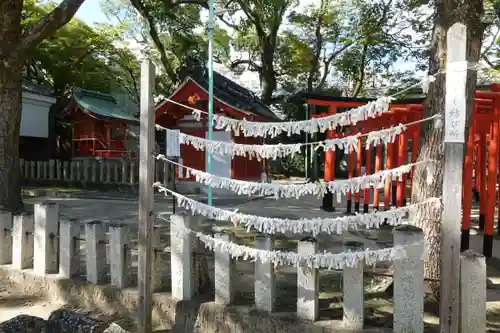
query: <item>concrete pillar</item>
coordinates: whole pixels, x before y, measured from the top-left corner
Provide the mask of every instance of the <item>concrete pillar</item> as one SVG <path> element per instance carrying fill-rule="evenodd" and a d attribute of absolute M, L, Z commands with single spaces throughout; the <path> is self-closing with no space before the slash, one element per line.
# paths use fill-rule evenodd
<path fill-rule="evenodd" d="M 117 162 L 115 162 L 114 165 L 114 183 L 120 183 L 120 176 L 121 164 Z"/>
<path fill-rule="evenodd" d="M 29 161 L 25 161 L 24 164 L 24 176 L 26 180 L 31 179 L 30 168 L 30 163 Z"/>
<path fill-rule="evenodd" d="M 162 291 L 164 287 L 164 281 L 165 277 L 164 275 L 165 271 L 164 268 L 163 253 L 160 242 L 160 237 L 161 229 L 156 226 L 153 228 L 152 241 L 152 253 L 151 272 L 152 270 L 151 279 L 151 289 L 153 293 Z"/>
<path fill-rule="evenodd" d="M 105 160 L 100 160 L 98 161 L 99 165 L 99 177 L 100 181 L 98 181 L 102 184 L 105 183 L 106 179 L 106 165 Z"/>
<path fill-rule="evenodd" d="M 424 242 L 423 233 L 421 229 L 413 226 L 406 225 L 395 228 L 394 237 L 394 244 L 404 246 L 406 254 L 405 258 L 394 260 L 394 271 L 394 333 L 400 333 L 406 332 L 421 333 L 424 331 L 423 321 L 424 289 L 424 262 L 423 258 Z"/>
<path fill-rule="evenodd" d="M 36 169 L 36 162 L 34 161 L 30 161 L 31 170 L 30 175 L 30 179 L 35 179 L 37 178 Z"/>
<path fill-rule="evenodd" d="M 214 261 L 215 271 L 214 275 L 215 291 L 215 302 L 218 304 L 230 305 L 234 302 L 235 290 L 235 282 L 234 282 L 236 270 L 235 261 L 227 251 L 218 249 L 214 251 Z M 231 234 L 227 233 L 215 234 L 215 238 L 227 242 L 232 240 Z"/>
<path fill-rule="evenodd" d="M 109 225 L 109 245 L 110 265 L 111 285 L 115 286 L 119 288 L 124 288 L 129 286 L 130 282 L 131 258 L 131 253 L 129 245 L 130 243 L 130 234 L 128 228 L 124 225 Z"/>
<path fill-rule="evenodd" d="M 184 214 L 176 214 L 170 216 L 171 222 L 170 228 L 171 244 L 171 266 L 172 288 L 172 296 L 179 300 L 188 300 L 192 298 L 194 285 L 192 280 L 193 272 L 193 253 L 191 248 L 192 242 L 192 235 L 184 229 L 191 229 L 191 216 Z"/>
<path fill-rule="evenodd" d="M 255 276 L 254 283 L 255 305 L 258 310 L 270 312 L 275 311 L 276 299 L 276 292 L 275 294 L 276 282 L 274 263 L 263 263 L 258 260 L 255 263 Z M 274 241 L 271 235 L 258 235 L 256 237 L 255 248 L 268 251 L 273 250 Z"/>
<path fill-rule="evenodd" d="M 36 163 L 37 173 L 37 177 L 35 178 L 39 179 L 43 179 L 43 165 L 42 161 L 37 161 L 34 163 Z"/>
<path fill-rule="evenodd" d="M 318 299 L 319 293 L 319 276 L 318 269 L 304 266 L 306 265 L 299 265 L 297 268 L 297 316 L 302 319 L 313 321 L 317 321 L 319 314 L 319 303 Z M 310 238 L 306 238 L 299 241 L 297 251 L 299 255 L 306 256 L 314 255 L 318 249 L 318 244 L 316 239 Z"/>
<path fill-rule="evenodd" d="M 121 169 L 121 179 L 122 183 L 128 183 L 128 174 L 129 176 L 128 169 L 128 161 L 126 160 L 122 160 Z"/>
<path fill-rule="evenodd" d="M 33 214 L 24 213 L 20 215 L 15 215 L 13 220 L 12 239 L 13 252 L 12 261 L 12 267 L 16 269 L 23 269 L 30 268 L 33 255 L 33 237 L 34 221 Z"/>
<path fill-rule="evenodd" d="M 43 161 L 42 164 L 42 178 L 45 179 L 49 179 L 49 165 L 48 161 Z"/>
<path fill-rule="evenodd" d="M 48 177 L 50 180 L 54 180 L 55 178 L 55 160 L 51 159 L 50 161 L 49 159 L 49 170 Z"/>
<path fill-rule="evenodd" d="M 93 221 L 85 224 L 85 237 L 87 254 L 86 261 L 86 269 L 87 281 L 94 284 L 101 284 L 105 283 L 107 275 L 105 270 L 106 264 L 106 250 L 105 227 L 100 221 Z"/>
<path fill-rule="evenodd" d="M 59 238 L 59 274 L 67 278 L 70 278 L 80 273 L 80 224 L 79 220 L 75 219 L 66 220 L 61 219 L 60 223 Z"/>
<path fill-rule="evenodd" d="M 472 250 L 466 250 L 461 254 L 460 263 L 460 325 L 462 333 L 475 332 L 486 332 L 486 317 L 487 285 L 486 262 L 484 256 Z"/>
<path fill-rule="evenodd" d="M 106 183 L 112 183 L 112 171 L 113 166 L 111 161 L 107 160 L 109 161 L 105 161 L 106 165 Z"/>
<path fill-rule="evenodd" d="M 0 265 L 9 264 L 12 262 L 12 214 L 7 211 L 0 211 Z"/>
<path fill-rule="evenodd" d="M 98 163 L 96 160 L 92 160 L 90 165 L 91 169 L 91 181 L 94 183 L 96 183 L 98 179 L 97 177 L 98 175 Z"/>
<path fill-rule="evenodd" d="M 20 159 L 20 175 L 21 179 L 26 178 L 26 176 L 24 168 L 24 159 Z"/>
<path fill-rule="evenodd" d="M 34 272 L 39 275 L 43 275 L 58 272 L 58 242 L 59 208 L 56 203 L 49 202 L 45 202 L 40 204 L 35 204 L 34 225 Z"/>
<path fill-rule="evenodd" d="M 85 159 L 83 162 L 83 180 L 86 184 L 89 180 L 90 162 L 92 162 L 88 159 Z"/>
<path fill-rule="evenodd" d="M 70 181 L 74 182 L 75 181 L 77 180 L 76 161 L 71 161 L 70 164 Z"/>
<path fill-rule="evenodd" d="M 130 184 L 135 184 L 135 162 L 131 161 L 133 162 L 130 162 Z"/>
<path fill-rule="evenodd" d="M 70 167 L 71 162 L 69 161 L 63 161 L 63 180 L 67 182 L 71 181 L 70 170 L 71 172 Z"/>
<path fill-rule="evenodd" d="M 355 267 L 345 267 L 343 273 L 343 327 L 355 330 L 362 330 L 364 325 L 364 287 L 363 274 L 364 262 L 359 262 Z M 362 250 L 364 246 L 363 243 L 357 242 L 345 242 L 344 247 L 345 251 L 357 252 Z"/>
<path fill-rule="evenodd" d="M 62 164 L 60 160 L 56 160 L 56 180 L 62 180 Z"/>
<path fill-rule="evenodd" d="M 76 176 L 75 180 L 78 181 L 82 181 L 82 165 L 81 161 L 76 161 L 76 168 L 75 166 L 76 172 Z"/>

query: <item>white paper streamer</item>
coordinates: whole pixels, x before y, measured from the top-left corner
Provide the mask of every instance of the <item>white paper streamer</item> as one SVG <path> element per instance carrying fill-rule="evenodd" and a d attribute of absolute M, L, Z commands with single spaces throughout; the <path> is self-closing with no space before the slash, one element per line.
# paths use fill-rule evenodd
<path fill-rule="evenodd" d="M 213 126 L 219 130 L 232 131 L 235 133 L 242 133 L 247 137 L 269 137 L 273 138 L 285 131 L 288 135 L 299 134 L 302 132 L 313 133 L 321 132 L 322 133 L 328 130 L 333 130 L 338 126 L 343 126 L 354 125 L 361 121 L 376 117 L 389 111 L 390 104 L 392 97 L 381 97 L 376 100 L 356 108 L 340 113 L 320 118 L 314 118 L 302 121 L 284 122 L 252 122 L 245 119 L 239 120 L 219 115 L 214 115 Z M 193 113 L 198 121 L 201 119 L 201 111 L 193 108 Z"/>
<path fill-rule="evenodd" d="M 205 204 L 189 198 L 166 188 L 158 182 L 152 185 L 157 188 L 159 192 L 170 193 L 176 197 L 179 206 L 188 210 L 194 215 L 201 215 L 210 219 L 221 221 L 228 221 L 236 225 L 242 225 L 246 227 L 248 232 L 253 228 L 260 232 L 268 234 L 287 233 L 301 234 L 306 233 L 311 233 L 314 237 L 321 233 L 332 234 L 340 234 L 348 230 L 357 230 L 361 227 L 366 229 L 379 228 L 382 223 L 386 222 L 393 226 L 401 224 L 401 220 L 405 217 L 407 213 L 412 212 L 419 207 L 423 205 L 433 205 L 437 207 L 441 204 L 440 198 L 432 198 L 420 203 L 414 204 L 399 208 L 393 207 L 386 211 L 382 211 L 366 214 L 359 214 L 332 218 L 294 219 L 289 219 L 257 216 L 230 211 Z"/>
<path fill-rule="evenodd" d="M 380 171 L 373 174 L 350 178 L 351 179 L 342 179 L 326 182 L 322 180 L 313 183 L 297 184 L 276 184 L 264 182 L 254 182 L 238 180 L 218 176 L 188 167 L 172 161 L 168 159 L 163 155 L 157 155 L 156 159 L 175 164 L 182 168 L 186 169 L 186 177 L 195 176 L 196 182 L 215 188 L 227 189 L 239 195 L 247 195 L 272 196 L 277 199 L 282 198 L 293 198 L 297 199 L 307 195 L 323 196 L 328 192 L 341 194 L 356 193 L 366 188 L 374 187 L 379 188 L 384 186 L 386 177 L 391 176 L 394 180 L 400 179 L 402 175 L 410 172 L 414 165 L 431 163 L 434 161 L 423 161 L 405 165 L 392 169 Z M 337 197 L 339 203 L 341 198 Z"/>
<path fill-rule="evenodd" d="M 261 250 L 215 238 L 183 227 L 181 231 L 192 234 L 204 243 L 205 247 L 212 251 L 217 251 L 229 253 L 232 258 L 247 260 L 259 261 L 263 263 L 272 263 L 276 266 L 290 265 L 296 267 L 300 265 L 312 268 L 341 269 L 348 267 L 355 267 L 362 262 L 372 266 L 381 261 L 392 261 L 405 258 L 406 254 L 406 249 L 413 246 L 417 246 L 422 244 L 414 244 L 406 246 L 397 245 L 393 247 L 374 250 L 367 249 L 353 252 L 349 251 L 338 253 L 332 253 L 326 252 L 307 255 L 300 255 L 295 252 L 290 252 L 275 250 Z M 425 256 L 425 247 L 422 256 Z"/>

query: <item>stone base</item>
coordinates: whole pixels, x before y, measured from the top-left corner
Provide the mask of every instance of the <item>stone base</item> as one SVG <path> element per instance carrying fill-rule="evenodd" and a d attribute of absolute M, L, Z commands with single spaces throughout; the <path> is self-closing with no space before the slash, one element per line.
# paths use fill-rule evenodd
<path fill-rule="evenodd" d="M 298 320 L 295 313 L 280 313 L 270 314 L 259 312 L 247 306 L 232 306 L 228 307 L 211 302 L 205 303 L 200 303 L 196 301 L 179 301 L 172 299 L 170 293 L 155 293 L 153 297 L 153 327 L 164 329 L 171 329 L 171 333 L 251 333 L 255 332 L 278 333 L 301 333 L 305 332 L 320 333 L 364 332 L 369 333 L 384 332 L 393 332 L 388 328 L 366 329 L 361 331 L 343 330 L 341 320 L 320 321 L 315 323 Z M 80 279 L 66 279 L 57 275 L 37 276 L 30 269 L 21 271 L 12 269 L 10 265 L 0 265 L 0 279 L 10 279 L 22 287 L 27 293 L 35 291 L 44 295 L 50 301 L 64 301 L 88 310 L 116 311 L 123 315 L 134 318 L 137 307 L 137 288 L 119 289 L 106 285 L 91 285 Z"/>

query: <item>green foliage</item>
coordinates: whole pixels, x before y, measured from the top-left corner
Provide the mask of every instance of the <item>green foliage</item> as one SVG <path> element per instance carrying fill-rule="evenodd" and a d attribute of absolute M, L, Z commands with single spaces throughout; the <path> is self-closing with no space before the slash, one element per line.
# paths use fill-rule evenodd
<path fill-rule="evenodd" d="M 65 98 L 74 86 L 106 93 L 118 91 L 125 91 L 136 103 L 138 99 L 138 89 L 137 84 L 140 68 L 136 58 L 126 46 L 126 42 L 121 37 L 121 26 L 101 25 L 92 28 L 74 17 L 69 23 L 59 30 L 51 37 L 42 41 L 30 56 L 27 65 L 26 78 L 35 83 L 49 86 L 54 89 L 56 98 Z M 32 0 L 25 2 L 23 13 L 24 24 L 38 19 L 53 9 L 55 5 L 51 3 L 40 4 Z"/>

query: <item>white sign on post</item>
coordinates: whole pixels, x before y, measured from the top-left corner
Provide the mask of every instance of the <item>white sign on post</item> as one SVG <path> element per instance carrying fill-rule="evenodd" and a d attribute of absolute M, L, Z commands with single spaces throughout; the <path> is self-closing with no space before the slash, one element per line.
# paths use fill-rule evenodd
<path fill-rule="evenodd" d="M 171 157 L 179 157 L 180 155 L 180 144 L 179 140 L 180 134 L 180 130 L 168 130 L 166 136 L 166 156 Z"/>
<path fill-rule="evenodd" d="M 448 46 L 448 50 L 453 51 L 447 53 L 446 76 L 446 88 L 445 111 L 445 135 L 444 142 L 465 143 L 466 105 L 466 88 L 467 74 L 466 47 L 466 27 L 463 25 L 454 25 L 448 32 L 448 43 L 452 43 Z"/>

